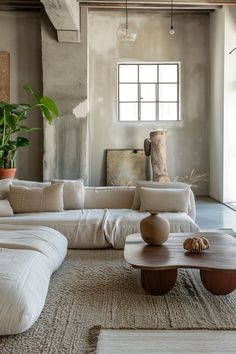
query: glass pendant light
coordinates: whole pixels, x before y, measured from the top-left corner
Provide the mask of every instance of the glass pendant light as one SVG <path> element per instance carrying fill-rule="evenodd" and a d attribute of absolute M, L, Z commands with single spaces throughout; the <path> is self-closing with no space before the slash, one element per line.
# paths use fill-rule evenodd
<path fill-rule="evenodd" d="M 174 35 L 175 33 L 175 31 L 173 25 L 173 0 L 171 0 L 171 22 L 170 31 L 170 35 Z"/>
<path fill-rule="evenodd" d="M 130 26 L 128 23 L 128 7 L 127 0 L 125 0 L 125 7 L 126 21 L 125 23 L 120 25 L 117 31 L 117 35 L 119 40 L 122 41 L 130 41 L 132 42 L 136 40 L 136 38 L 137 34 L 133 31 L 132 31 Z"/>

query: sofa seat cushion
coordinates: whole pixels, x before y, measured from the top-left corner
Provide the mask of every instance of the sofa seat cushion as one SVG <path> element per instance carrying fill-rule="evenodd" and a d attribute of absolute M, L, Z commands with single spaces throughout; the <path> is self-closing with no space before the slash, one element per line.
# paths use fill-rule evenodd
<path fill-rule="evenodd" d="M 146 217 L 150 213 L 127 209 L 85 209 L 83 210 L 69 210 L 58 213 L 54 212 L 16 214 L 12 217 L 0 218 L 0 224 L 4 223 L 32 225 L 42 225 L 50 227 L 60 232 L 65 235 L 68 241 L 68 248 L 88 249 L 112 247 L 117 248 L 124 248 L 126 235 L 139 232 L 139 225 L 142 218 Z M 170 224 L 170 232 L 194 232 L 199 230 L 194 221 L 183 211 L 178 213 L 159 213 L 169 220 Z"/>
<path fill-rule="evenodd" d="M 109 210 L 108 213 L 107 221 L 105 225 L 105 231 L 106 237 L 109 242 L 113 248 L 118 249 L 123 249 L 125 244 L 125 240 L 127 235 L 140 232 L 140 222 L 145 216 L 151 215 L 147 212 L 143 212 L 134 210 L 125 209 L 121 210 Z M 199 228 L 195 222 L 191 218 L 187 213 L 183 212 L 170 213 L 166 212 L 160 212 L 159 215 L 163 216 L 169 221 L 170 225 L 170 232 L 173 233 L 191 232 L 195 232 L 199 231 Z"/>
<path fill-rule="evenodd" d="M 50 227 L 62 233 L 67 239 L 69 248 L 89 249 L 96 248 L 105 248 L 110 246 L 105 237 L 102 229 L 106 216 L 106 210 L 102 209 L 85 209 L 83 210 L 68 210 L 57 213 L 57 212 L 27 213 L 16 214 L 12 217 L 7 218 L 7 217 L 0 218 L 0 224 L 5 223 L 3 224 L 9 223 L 17 225 L 41 225 Z"/>
<path fill-rule="evenodd" d="M 66 254 L 67 248 L 67 241 L 64 236 L 54 230 L 44 227 L 21 226 L 7 225 L 0 225 L 0 247 L 1 251 L 0 264 L 0 319 L 0 335 L 5 335 L 21 333 L 30 328 L 38 318 L 43 308 L 47 293 L 51 275 L 61 264 Z"/>
<path fill-rule="evenodd" d="M 127 235 L 140 232 L 140 221 L 147 216 L 150 215 L 148 212 L 142 212 L 134 210 L 125 209 L 121 210 L 109 210 L 109 215 L 105 227 L 106 238 L 114 249 L 123 249 L 125 244 L 125 240 Z M 171 213 L 163 212 L 158 213 L 168 220 L 170 224 L 170 233 L 189 232 L 196 232 L 200 230 L 196 223 L 192 220 L 188 214 L 184 212 Z"/>

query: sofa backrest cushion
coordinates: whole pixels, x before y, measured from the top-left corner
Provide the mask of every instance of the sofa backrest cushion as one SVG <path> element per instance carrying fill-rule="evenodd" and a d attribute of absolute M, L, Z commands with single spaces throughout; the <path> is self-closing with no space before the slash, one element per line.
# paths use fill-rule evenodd
<path fill-rule="evenodd" d="M 44 182 L 30 181 L 14 179 L 12 182 L 12 185 L 22 186 L 30 188 L 36 187 L 37 188 L 42 188 L 48 186 L 52 185 L 51 184 L 51 182 Z"/>
<path fill-rule="evenodd" d="M 46 212 L 63 211 L 63 183 L 58 183 L 42 188 L 35 187 L 31 188 L 22 186 L 11 185 L 9 193 L 9 200 L 15 214 L 16 213 L 23 213 Z"/>
<path fill-rule="evenodd" d="M 14 214 L 13 210 L 8 200 L 6 199 L 2 199 L 4 200 L 0 200 L 0 217 L 4 217 L 13 216 Z"/>
<path fill-rule="evenodd" d="M 133 201 L 135 190 L 133 187 L 112 187 L 85 187 L 85 208 L 88 209 L 90 208 L 97 209 L 107 208 L 112 209 L 126 208 L 130 209 Z"/>
<path fill-rule="evenodd" d="M 82 209 L 84 208 L 85 192 L 83 181 L 82 179 L 74 180 L 60 180 L 54 179 L 50 182 L 53 184 L 59 182 L 63 182 L 64 184 L 63 192 L 64 210 L 73 210 Z"/>
<path fill-rule="evenodd" d="M 4 179 L 0 180 L 0 200 L 5 199 L 8 197 L 9 189 L 9 187 L 12 183 L 12 179 L 10 178 L 6 178 L 8 179 Z"/>
<path fill-rule="evenodd" d="M 189 189 L 162 189 L 146 188 L 140 187 L 140 196 L 141 204 L 140 209 L 141 211 L 160 212 L 188 212 L 189 194 Z"/>
<path fill-rule="evenodd" d="M 135 194 L 132 206 L 132 209 L 137 210 L 141 209 L 140 208 L 141 203 L 140 196 L 140 188 L 142 187 L 146 188 L 161 189 L 186 189 L 184 188 L 190 189 L 190 186 L 186 184 L 179 182 L 165 182 L 165 183 L 149 181 L 137 181 L 136 186 Z"/>

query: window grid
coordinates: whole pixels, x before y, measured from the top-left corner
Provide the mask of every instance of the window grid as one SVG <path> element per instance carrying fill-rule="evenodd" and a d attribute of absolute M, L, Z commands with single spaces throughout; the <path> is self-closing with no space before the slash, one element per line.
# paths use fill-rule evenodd
<path fill-rule="evenodd" d="M 171 119 L 170 121 L 179 121 L 179 109 L 180 111 L 179 103 L 180 105 L 179 99 L 180 95 L 179 78 L 180 73 L 179 72 L 179 63 L 175 62 L 169 62 L 167 63 L 152 63 L 148 64 L 144 63 L 139 64 L 137 63 L 122 63 L 118 64 L 118 115 L 119 121 L 126 121 L 124 120 L 120 120 L 120 103 L 137 103 L 137 116 L 138 114 L 137 120 L 130 120 L 135 122 L 139 121 L 143 122 L 147 122 L 149 120 L 141 120 L 141 103 L 155 103 L 156 113 L 156 121 L 160 121 L 159 103 L 177 103 L 177 115 L 176 119 Z M 139 80 L 140 65 L 157 65 L 157 82 L 144 82 L 140 83 Z M 177 80 L 168 82 L 159 82 L 159 68 L 163 65 L 175 65 L 177 69 Z M 137 65 L 137 81 L 128 82 L 120 82 L 120 65 Z M 120 88 L 122 84 L 137 84 L 137 90 L 138 100 L 136 101 L 126 100 L 120 101 Z M 173 84 L 177 85 L 177 101 L 169 100 L 159 100 L 159 96 L 160 84 L 163 85 L 167 84 L 169 85 Z M 143 101 L 141 97 L 141 85 L 145 85 L 148 84 L 155 84 L 156 101 Z M 169 120 L 160 120 L 163 121 L 167 121 Z M 149 121 L 154 121 L 153 119 Z"/>

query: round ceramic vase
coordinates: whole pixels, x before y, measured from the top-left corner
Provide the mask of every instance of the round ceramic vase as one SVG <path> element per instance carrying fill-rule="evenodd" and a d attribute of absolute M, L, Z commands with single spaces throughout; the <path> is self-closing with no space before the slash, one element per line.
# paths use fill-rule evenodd
<path fill-rule="evenodd" d="M 150 212 L 150 215 L 141 220 L 140 225 L 140 229 L 141 235 L 144 241 L 151 245 L 160 245 L 162 244 L 168 239 L 170 231 L 170 225 L 167 219 L 166 219 L 157 214 L 159 213 Z"/>

